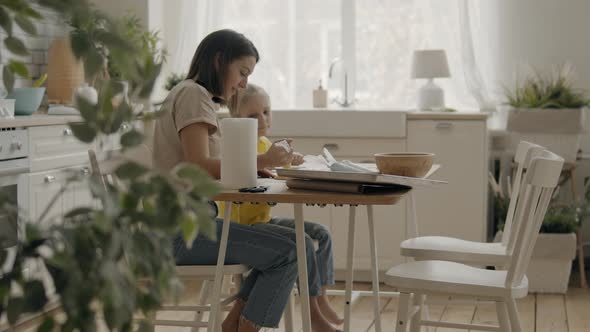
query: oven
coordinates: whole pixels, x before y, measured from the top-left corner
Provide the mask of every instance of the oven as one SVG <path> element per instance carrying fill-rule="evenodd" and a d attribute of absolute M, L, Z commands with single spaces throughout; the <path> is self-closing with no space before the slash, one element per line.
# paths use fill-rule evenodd
<path fill-rule="evenodd" d="M 19 235 L 19 225 L 18 221 L 19 217 L 17 206 L 18 188 L 19 177 L 23 174 L 29 172 L 28 145 L 28 137 L 26 129 L 12 128 L 0 128 L 0 250 L 8 249 L 12 252 L 17 243 Z M 8 261 L 4 263 L 8 264 Z"/>

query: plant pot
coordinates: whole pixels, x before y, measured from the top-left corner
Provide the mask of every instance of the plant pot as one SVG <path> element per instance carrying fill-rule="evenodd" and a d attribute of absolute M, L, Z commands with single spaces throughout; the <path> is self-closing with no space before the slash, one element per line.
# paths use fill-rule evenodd
<path fill-rule="evenodd" d="M 548 293 L 564 293 L 567 291 L 571 269 L 572 261 L 576 255 L 576 237 L 575 233 L 562 234 L 540 233 L 534 248 L 532 256 L 526 274 L 529 281 L 529 292 Z"/>
<path fill-rule="evenodd" d="M 8 95 L 7 99 L 15 99 L 15 115 L 30 115 L 37 111 L 43 99 L 45 92 L 45 87 L 39 87 L 37 88 L 33 87 L 25 87 L 21 88 L 16 88 Z"/>
<path fill-rule="evenodd" d="M 578 150 L 580 146 L 581 136 L 584 131 L 586 108 L 574 109 L 520 109 L 516 108 L 509 111 L 506 128 L 510 135 L 510 146 L 513 151 L 519 142 L 523 140 L 538 144 L 563 157 L 566 162 L 572 163 L 576 161 Z"/>
<path fill-rule="evenodd" d="M 537 239 L 526 274 L 529 282 L 529 292 L 536 293 L 565 293 L 568 287 L 571 270 L 572 261 L 576 255 L 576 233 L 561 234 L 555 233 L 540 233 Z M 499 231 L 494 238 L 494 242 L 500 242 L 502 237 L 502 231 Z"/>

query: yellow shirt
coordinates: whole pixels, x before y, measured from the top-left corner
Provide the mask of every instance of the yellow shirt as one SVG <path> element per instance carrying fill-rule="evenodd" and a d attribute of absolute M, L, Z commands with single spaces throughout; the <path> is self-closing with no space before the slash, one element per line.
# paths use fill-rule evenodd
<path fill-rule="evenodd" d="M 231 220 L 242 224 L 246 224 L 250 225 L 258 223 L 267 223 L 270 219 L 270 206 L 266 204 L 260 204 L 256 205 L 248 203 L 244 203 L 242 204 L 232 204 L 231 215 Z M 262 136 L 258 138 L 257 153 L 260 154 L 265 153 L 271 147 L 272 143 L 268 138 Z M 224 213 L 224 202 L 217 202 L 219 207 L 219 217 L 223 219 Z"/>

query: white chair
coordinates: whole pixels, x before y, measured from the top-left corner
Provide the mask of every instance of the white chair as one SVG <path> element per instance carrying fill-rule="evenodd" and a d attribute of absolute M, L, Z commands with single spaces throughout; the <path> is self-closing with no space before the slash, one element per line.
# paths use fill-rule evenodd
<path fill-rule="evenodd" d="M 415 261 L 399 265 L 386 272 L 385 283 L 398 289 L 400 293 L 396 331 L 420 331 L 421 326 L 430 326 L 490 331 L 517 332 L 521 330 L 515 299 L 524 298 L 528 292 L 528 281 L 525 275 L 540 228 L 552 195 L 558 181 L 564 162 L 562 158 L 546 150 L 542 155 L 533 159 L 522 183 L 524 193 L 516 204 L 514 219 L 515 246 L 508 252 L 507 270 L 486 270 L 454 262 L 435 260 Z M 442 294 L 454 296 L 463 296 L 496 302 L 499 326 L 434 321 L 423 319 L 421 314 L 424 308 L 424 296 Z"/>
<path fill-rule="evenodd" d="M 220 264 L 225 256 L 230 220 L 224 220 L 218 260 L 218 265 L 188 265 L 176 267 L 177 276 L 182 280 L 203 280 L 198 305 L 164 305 L 160 310 L 165 311 L 187 311 L 196 312 L 194 321 L 178 320 L 159 320 L 154 317 L 153 323 L 157 326 L 172 326 L 191 327 L 192 332 L 196 331 L 201 327 L 207 327 L 208 332 L 221 331 L 221 315 L 222 311 L 230 309 L 226 306 L 235 299 L 235 295 L 229 295 L 222 299 L 222 280 L 227 276 L 234 276 L 235 284 L 234 288 L 239 289 L 242 276 L 251 269 L 245 265 L 233 264 Z M 102 180 L 111 182 L 116 181 L 112 173 L 120 163 L 128 159 L 119 155 L 106 161 L 99 161 L 93 149 L 88 151 L 92 173 L 101 176 Z M 136 157 L 142 155 L 152 156 L 149 150 L 143 151 L 135 150 L 132 159 L 148 166 L 150 161 Z M 211 312 L 208 322 L 201 322 L 202 316 L 205 311 Z M 147 146 L 141 146 L 137 149 L 148 149 Z M 227 204 L 226 209 L 230 208 L 232 204 Z M 225 210 L 225 215 L 230 216 L 229 212 Z"/>
<path fill-rule="evenodd" d="M 517 165 L 517 170 L 514 178 L 508 211 L 505 221 L 505 226 L 502 235 L 502 241 L 497 243 L 493 243 L 470 241 L 451 237 L 437 236 L 425 236 L 408 239 L 404 241 L 400 244 L 400 249 L 402 256 L 412 257 L 416 260 L 442 260 L 460 262 L 471 264 L 501 266 L 506 262 L 508 257 L 507 250 L 512 247 L 515 239 L 513 229 L 513 220 L 516 204 L 523 191 L 521 190 L 522 174 L 532 159 L 544 152 L 543 147 L 522 140 L 518 146 L 514 160 Z"/>

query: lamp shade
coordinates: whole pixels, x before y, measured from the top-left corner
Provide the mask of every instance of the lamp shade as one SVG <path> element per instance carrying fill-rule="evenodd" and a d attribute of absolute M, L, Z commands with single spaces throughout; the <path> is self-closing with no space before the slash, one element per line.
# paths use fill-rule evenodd
<path fill-rule="evenodd" d="M 415 50 L 413 56 L 413 61 L 411 77 L 418 79 L 427 79 L 441 77 L 450 77 L 449 67 L 445 51 L 443 50 Z"/>

